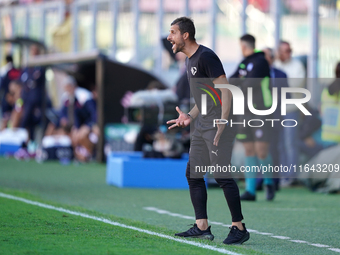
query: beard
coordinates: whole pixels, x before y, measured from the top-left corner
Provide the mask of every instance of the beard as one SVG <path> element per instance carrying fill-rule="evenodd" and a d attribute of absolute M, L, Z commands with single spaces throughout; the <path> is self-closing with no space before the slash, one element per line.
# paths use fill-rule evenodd
<path fill-rule="evenodd" d="M 183 51 L 185 44 L 183 40 L 182 42 L 176 43 L 176 47 L 174 52 L 175 54 L 179 52 L 182 52 L 182 49 Z"/>

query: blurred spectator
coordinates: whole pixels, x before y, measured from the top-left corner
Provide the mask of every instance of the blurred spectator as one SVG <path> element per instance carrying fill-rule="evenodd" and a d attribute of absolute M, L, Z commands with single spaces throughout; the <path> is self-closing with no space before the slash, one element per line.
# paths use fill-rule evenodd
<path fill-rule="evenodd" d="M 301 120 L 299 124 L 299 131 L 300 139 L 299 144 L 301 152 L 306 158 L 303 160 L 306 161 L 312 158 L 322 150 L 337 144 L 335 142 L 329 141 L 324 141 L 321 136 L 321 131 L 322 123 L 319 112 L 317 110 L 313 109 L 307 105 L 305 105 L 306 109 L 313 115 L 305 115 L 301 113 Z"/>
<path fill-rule="evenodd" d="M 64 99 L 63 106 L 60 112 L 60 126 L 67 130 L 71 131 L 72 127 L 79 128 L 80 128 L 82 119 L 81 121 L 82 114 L 81 110 L 82 106 L 77 96 L 76 95 L 77 86 L 76 82 L 72 77 L 68 77 L 68 78 L 65 83 L 64 87 L 65 93 L 62 99 Z"/>
<path fill-rule="evenodd" d="M 325 141 L 340 143 L 340 106 L 339 102 L 340 90 L 340 61 L 336 67 L 335 71 L 336 79 L 330 84 L 328 88 L 323 89 L 321 97 L 321 103 L 322 125 L 322 139 Z"/>
<path fill-rule="evenodd" d="M 340 91 L 340 62 L 338 63 L 337 64 L 335 70 L 335 74 L 336 78 L 333 82 L 328 88 L 329 94 L 331 95 L 335 95 L 339 93 Z"/>
<path fill-rule="evenodd" d="M 247 98 L 249 87 L 253 88 L 253 103 L 258 110 L 265 110 L 270 108 L 272 104 L 270 77 L 270 69 L 269 64 L 266 60 L 263 52 L 255 51 L 255 38 L 251 35 L 247 34 L 240 37 L 240 43 L 242 54 L 244 58 L 237 68 L 237 69 L 230 79 L 230 83 L 237 85 L 241 88 L 246 98 Z M 247 122 L 252 119 L 262 119 L 264 125 L 256 127 L 245 126 L 239 125 L 236 137 L 243 144 L 246 154 L 245 166 L 252 167 L 260 165 L 265 166 L 272 165 L 272 158 L 269 152 L 269 148 L 272 128 L 264 120 L 269 117 L 257 116 L 251 112 L 247 106 L 244 116 L 241 116 L 240 122 Z M 246 192 L 241 195 L 241 200 L 252 201 L 256 201 L 256 173 L 252 172 L 245 173 L 246 181 Z M 271 174 L 266 172 L 264 182 L 266 186 L 266 193 L 267 200 L 273 200 L 275 195 L 274 185 Z"/>
<path fill-rule="evenodd" d="M 281 41 L 279 45 L 278 52 L 278 57 L 274 63 L 274 66 L 279 69 L 286 73 L 289 80 L 288 82 L 290 87 L 304 87 L 304 79 L 306 76 L 306 71 L 303 65 L 299 60 L 292 58 L 292 50 L 289 43 L 285 41 Z M 299 80 L 295 81 L 290 79 L 296 79 L 299 78 Z"/>
<path fill-rule="evenodd" d="M 62 134 L 70 134 L 72 127 L 79 128 L 84 123 L 84 119 L 88 117 L 84 113 L 83 107 L 87 101 L 92 99 L 92 95 L 91 92 L 83 88 L 78 87 L 75 79 L 71 77 L 67 77 L 63 82 L 63 86 L 64 92 L 61 98 L 61 103 L 62 107 L 56 114 L 56 118 L 49 118 L 50 122 L 46 131 L 45 135 Z"/>
<path fill-rule="evenodd" d="M 70 11 L 73 0 L 64 0 L 65 4 L 65 8 L 64 17 L 59 25 L 55 27 L 53 31 L 52 30 L 52 35 L 53 47 L 57 49 L 60 52 L 72 52 L 73 29 L 73 21 L 71 15 L 71 11 Z M 85 38 L 83 29 L 79 26 L 78 31 L 78 32 L 80 48 L 84 45 Z"/>
<path fill-rule="evenodd" d="M 270 66 L 270 71 L 271 83 L 272 87 L 276 87 L 278 92 L 278 102 L 277 107 L 272 117 L 282 119 L 281 112 L 281 89 L 284 87 L 288 87 L 287 76 L 287 74 L 283 71 L 279 69 L 274 67 L 273 65 L 275 58 L 275 57 L 273 49 L 269 48 L 265 48 L 263 51 L 265 55 L 265 57 L 268 62 Z"/>
<path fill-rule="evenodd" d="M 6 59 L 6 65 L 1 68 L 0 73 L 0 91 L 2 94 L 1 99 L 0 97 L 1 103 L 2 119 L 3 125 L 7 126 L 6 125 L 10 117 L 13 107 L 7 102 L 6 97 L 9 91 L 9 85 L 11 81 L 15 80 L 20 78 L 20 70 L 16 69 L 13 64 L 13 60 L 11 55 L 7 55 L 5 61 Z"/>
<path fill-rule="evenodd" d="M 99 134 L 99 129 L 96 123 L 97 123 L 96 105 L 97 95 L 95 91 L 91 92 L 83 88 L 77 87 L 76 81 L 72 77 L 68 77 L 64 83 L 64 88 L 65 92 L 62 97 L 62 107 L 58 115 L 57 121 L 51 119 L 51 123 L 49 124 L 45 135 L 48 137 L 56 135 L 68 135 L 71 139 L 75 157 L 81 161 L 87 161 L 92 157 L 94 146 L 97 143 Z"/>
<path fill-rule="evenodd" d="M 81 110 L 82 118 L 82 124 L 79 129 L 74 131 L 72 139 L 75 146 L 75 157 L 79 160 L 83 162 L 87 161 L 93 157 L 94 149 L 96 144 L 97 144 L 100 133 L 100 130 L 97 124 L 97 93 L 94 89 L 92 92 L 92 97 L 85 101 L 84 105 L 83 105 Z"/>
<path fill-rule="evenodd" d="M 29 133 L 30 140 L 34 140 L 34 131 L 36 125 L 40 124 L 41 120 L 42 120 L 44 101 L 46 97 L 45 88 L 45 68 L 36 66 L 37 67 L 28 67 L 24 69 L 21 76 L 21 80 L 23 83 L 23 92 L 24 110 L 21 122 L 21 127 L 28 129 Z M 40 53 L 40 48 L 36 45 L 31 45 L 30 52 L 31 56 L 38 56 Z"/>
<path fill-rule="evenodd" d="M 274 51 L 270 48 L 266 48 L 262 51 L 265 53 L 265 57 L 268 62 L 270 66 L 271 85 L 274 89 L 276 86 L 278 93 L 278 101 L 276 111 L 273 113 L 272 118 L 282 120 L 281 111 L 281 89 L 284 87 L 288 87 L 287 79 L 287 75 L 282 71 L 272 66 L 275 59 Z M 284 146 L 281 146 L 284 144 L 283 129 L 282 125 L 274 125 L 272 132 L 272 136 L 270 144 L 270 152 L 272 156 L 274 166 L 278 166 L 281 164 L 282 156 L 286 154 Z M 276 190 L 280 189 L 279 188 L 279 180 L 277 177 L 274 181 Z"/>
<path fill-rule="evenodd" d="M 17 80 L 13 80 L 15 81 L 11 81 L 8 88 L 8 92 L 5 99 L 8 105 L 13 110 L 9 113 L 9 117 L 7 122 L 3 121 L 1 126 L 1 130 L 5 129 L 6 128 L 18 128 L 20 124 L 20 121 L 23 110 L 22 89 L 22 83 Z"/>
<path fill-rule="evenodd" d="M 278 53 L 278 59 L 274 62 L 274 66 L 280 69 L 286 73 L 288 78 L 288 83 L 289 87 L 304 87 L 305 83 L 305 79 L 306 73 L 305 69 L 302 63 L 298 60 L 292 58 L 292 50 L 289 43 L 285 41 L 281 41 L 279 46 Z M 298 127 L 293 127 L 289 128 L 283 128 L 284 136 L 284 145 L 286 153 L 285 156 L 282 160 L 282 164 L 286 166 L 293 165 L 298 165 L 299 155 L 299 131 Z M 286 119 L 291 119 L 299 122 L 300 113 L 298 108 L 295 105 L 291 104 L 287 106 Z M 293 179 L 285 179 L 282 184 L 285 186 L 289 186 L 293 181 Z M 294 172 L 289 172 L 284 174 L 287 178 L 291 178 L 295 177 Z M 301 93 L 291 93 L 291 98 L 297 98 L 301 96 Z M 287 121 L 287 125 L 292 125 L 292 126 L 296 123 Z"/>
<path fill-rule="evenodd" d="M 6 96 L 6 100 L 9 105 L 13 108 L 12 113 L 11 111 L 9 119 L 5 124 L 3 121 L 0 131 L 0 144 L 5 143 L 3 144 L 9 143 L 12 145 L 16 145 L 26 147 L 28 140 L 28 134 L 27 129 L 19 128 L 21 116 L 23 112 L 23 101 L 21 97 L 22 93 L 22 84 L 19 80 L 15 80 L 10 82 L 9 86 L 9 90 Z M 27 159 L 31 157 L 27 152 L 26 148 L 22 148 L 13 155 L 17 158 L 23 158 Z"/>

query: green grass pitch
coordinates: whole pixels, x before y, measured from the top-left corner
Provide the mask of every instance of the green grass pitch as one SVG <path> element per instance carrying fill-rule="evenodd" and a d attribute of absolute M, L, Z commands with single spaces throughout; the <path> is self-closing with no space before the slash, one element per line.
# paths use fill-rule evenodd
<path fill-rule="evenodd" d="M 184 216 L 194 216 L 188 191 L 180 190 L 122 189 L 106 185 L 105 180 L 105 165 L 94 164 L 61 166 L 57 163 L 18 162 L 12 159 L 0 158 L 0 192 L 96 216 L 105 218 L 128 225 L 171 236 L 176 232 L 186 230 L 193 221 Z M 258 192 L 258 202 L 241 203 L 247 227 L 261 233 L 269 232 L 271 236 L 251 232 L 251 239 L 243 245 L 230 247 L 221 244 L 229 229 L 221 224 L 230 224 L 230 216 L 222 192 L 219 188 L 208 189 L 208 208 L 209 220 L 220 223 L 212 225 L 212 231 L 216 239 L 212 242 L 207 241 L 201 242 L 239 254 L 339 254 L 336 249 L 340 249 L 340 196 L 336 195 L 314 194 L 303 188 L 282 189 L 273 202 L 266 202 L 264 192 Z M 218 254 L 216 252 L 150 235 L 92 220 L 0 197 L 0 254 Z M 161 214 L 144 208 L 152 207 L 178 214 L 185 217 L 172 216 L 166 213 Z M 308 243 L 297 243 L 289 240 L 302 240 Z"/>

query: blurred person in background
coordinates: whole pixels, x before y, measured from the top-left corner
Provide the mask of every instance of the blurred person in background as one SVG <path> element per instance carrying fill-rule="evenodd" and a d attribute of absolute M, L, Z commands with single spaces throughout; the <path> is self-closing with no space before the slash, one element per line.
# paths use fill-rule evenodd
<path fill-rule="evenodd" d="M 21 123 L 21 127 L 27 129 L 29 133 L 30 140 L 34 141 L 35 137 L 34 136 L 36 126 L 41 123 L 43 112 L 44 98 L 48 96 L 45 93 L 45 68 L 37 66 L 35 67 L 25 67 L 21 75 L 21 80 L 23 84 L 23 93 L 24 109 L 22 118 Z M 30 55 L 34 57 L 40 55 L 40 48 L 36 45 L 32 45 L 30 49 Z"/>
<path fill-rule="evenodd" d="M 74 155 L 78 160 L 83 162 L 88 161 L 92 157 L 94 146 L 97 143 L 99 134 L 99 130 L 97 123 L 96 105 L 97 95 L 95 91 L 91 92 L 83 88 L 78 87 L 74 78 L 69 76 L 64 80 L 64 90 L 65 92 L 62 96 L 62 107 L 57 114 L 57 118 L 55 119 L 50 118 L 50 122 L 47 128 L 45 135 L 50 140 L 51 140 L 50 136 L 56 136 L 60 135 L 65 136 L 69 136 L 72 142 L 72 146 L 74 149 Z"/>
<path fill-rule="evenodd" d="M 304 87 L 304 80 L 306 77 L 306 72 L 305 68 L 300 60 L 292 58 L 292 50 L 289 43 L 285 41 L 281 41 L 279 45 L 277 58 L 274 62 L 274 67 L 275 67 L 283 71 L 287 75 L 288 79 L 288 83 L 290 87 Z M 296 79 L 299 78 L 299 80 L 295 81 L 291 79 Z"/>
<path fill-rule="evenodd" d="M 92 97 L 87 99 L 83 105 L 81 109 L 82 120 L 82 124 L 79 129 L 74 130 L 72 141 L 73 140 L 75 148 L 75 156 L 80 162 L 85 162 L 93 158 L 94 150 L 96 144 L 97 144 L 100 133 L 99 125 L 98 127 L 97 122 L 97 101 L 98 97 L 97 93 L 95 89 L 92 90 Z"/>
<path fill-rule="evenodd" d="M 301 61 L 296 59 L 292 58 L 292 50 L 289 43 L 285 41 L 281 41 L 279 45 L 278 52 L 278 57 L 274 64 L 275 67 L 282 70 L 287 74 L 289 87 L 300 88 L 305 87 L 305 83 L 306 71 Z M 283 154 L 282 164 L 285 166 L 298 165 L 299 161 L 299 128 L 297 125 L 296 127 L 284 128 L 283 130 L 284 134 L 284 138 L 285 154 Z M 286 119 L 291 119 L 299 122 L 299 115 L 300 117 L 299 109 L 295 105 L 291 104 L 287 106 L 287 110 Z M 282 186 L 288 186 L 292 184 L 294 180 L 294 172 L 288 173 L 290 172 L 284 174 L 287 178 L 282 180 Z M 292 99 L 301 97 L 301 93 L 291 93 Z M 292 121 L 286 121 L 287 125 L 295 126 L 293 125 L 296 124 Z"/>
<path fill-rule="evenodd" d="M 20 70 L 15 68 L 13 64 L 13 59 L 11 55 L 7 55 L 5 59 L 6 63 L 5 66 L 2 67 L 0 71 L 0 94 L 2 94 L 1 99 L 0 97 L 1 102 L 2 124 L 2 125 L 6 126 L 8 121 L 9 121 L 10 116 L 13 109 L 12 105 L 11 105 L 7 102 L 6 97 L 9 91 L 9 85 L 11 81 L 16 80 L 20 78 Z"/>
<path fill-rule="evenodd" d="M 44 135 L 65 134 L 70 134 L 73 127 L 80 128 L 80 127 L 84 121 L 85 117 L 83 106 L 84 106 L 86 102 L 93 99 L 91 92 L 83 88 L 78 87 L 76 81 L 72 76 L 67 76 L 63 82 L 63 88 L 64 92 L 61 98 L 61 109 L 56 112 L 57 118 L 52 120 L 50 117 L 50 122 Z M 94 105 L 94 102 L 90 103 Z"/>
<path fill-rule="evenodd" d="M 242 54 L 244 58 L 230 79 L 230 83 L 239 86 L 243 92 L 245 98 L 248 98 L 248 88 L 253 87 L 253 102 L 257 110 L 264 110 L 269 109 L 272 105 L 272 94 L 270 80 L 270 67 L 263 52 L 255 51 L 255 39 L 252 35 L 246 34 L 240 38 L 240 43 Z M 251 127 L 247 125 L 238 125 L 238 131 L 236 137 L 244 146 L 246 155 L 245 166 L 251 168 L 255 166 L 267 166 L 272 165 L 272 158 L 269 151 L 272 135 L 272 129 L 269 123 L 265 120 L 270 116 L 258 116 L 250 112 L 247 105 L 245 105 L 245 115 L 241 116 L 239 122 L 245 121 L 245 123 L 252 119 L 261 119 L 264 124 L 260 127 Z M 257 172 L 245 172 L 246 182 L 246 189 L 245 193 L 241 195 L 241 200 L 252 201 L 256 201 L 256 184 Z M 269 201 L 273 200 L 275 195 L 274 183 L 271 174 L 267 172 L 265 175 L 264 183 L 266 186 L 266 199 Z"/>
<path fill-rule="evenodd" d="M 5 96 L 5 99 L 8 105 L 12 109 L 9 113 L 9 117 L 7 122 L 2 122 L 1 129 L 2 130 L 6 128 L 19 128 L 20 124 L 21 117 L 23 112 L 22 88 L 23 87 L 22 83 L 18 80 L 15 80 L 10 82 L 8 88 L 8 92 Z"/>
<path fill-rule="evenodd" d="M 305 115 L 301 113 L 301 118 L 299 130 L 299 147 L 300 151 L 305 157 L 304 162 L 312 158 L 322 150 L 331 146 L 335 145 L 336 143 L 330 141 L 326 141 L 322 140 L 322 136 L 321 129 L 322 123 L 320 115 L 317 110 L 310 107 L 306 103 L 305 108 L 313 115 Z"/>
<path fill-rule="evenodd" d="M 23 85 L 19 80 L 15 80 L 10 82 L 8 90 L 5 99 L 7 101 L 8 105 L 12 107 L 12 111 L 10 112 L 10 116 L 7 122 L 2 124 L 0 131 L 0 144 L 5 143 L 15 144 L 16 145 L 21 146 L 26 144 L 28 140 L 28 133 L 26 129 L 20 128 L 20 122 L 23 112 L 23 108 L 22 91 Z"/>
<path fill-rule="evenodd" d="M 281 88 L 288 87 L 287 76 L 284 72 L 272 66 L 275 59 L 274 49 L 270 48 L 266 48 L 262 50 L 264 51 L 265 57 L 268 62 L 270 67 L 271 85 L 274 89 L 276 86 L 278 94 L 278 101 L 276 111 L 272 114 L 272 118 L 275 119 L 282 120 L 281 111 Z M 272 156 L 274 166 L 279 166 L 281 163 L 281 155 L 285 153 L 285 147 L 281 145 L 284 145 L 283 128 L 281 124 L 275 124 L 272 131 L 272 135 L 270 143 L 270 152 Z M 275 178 L 274 181 L 275 189 L 278 190 L 279 188 L 279 178 Z M 257 182 L 257 190 L 262 190 L 262 180 Z"/>
<path fill-rule="evenodd" d="M 340 62 L 336 64 L 335 73 L 336 78 L 328 87 L 323 89 L 321 97 L 321 105 L 322 127 L 322 140 L 329 142 L 340 143 L 340 85 Z"/>

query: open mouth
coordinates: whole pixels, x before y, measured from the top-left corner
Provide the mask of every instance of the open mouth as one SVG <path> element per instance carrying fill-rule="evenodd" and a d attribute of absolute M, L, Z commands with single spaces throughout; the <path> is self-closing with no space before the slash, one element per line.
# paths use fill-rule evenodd
<path fill-rule="evenodd" d="M 174 49 L 176 44 L 174 43 L 176 42 L 171 41 L 171 43 L 173 46 L 172 47 L 172 51 Z"/>

